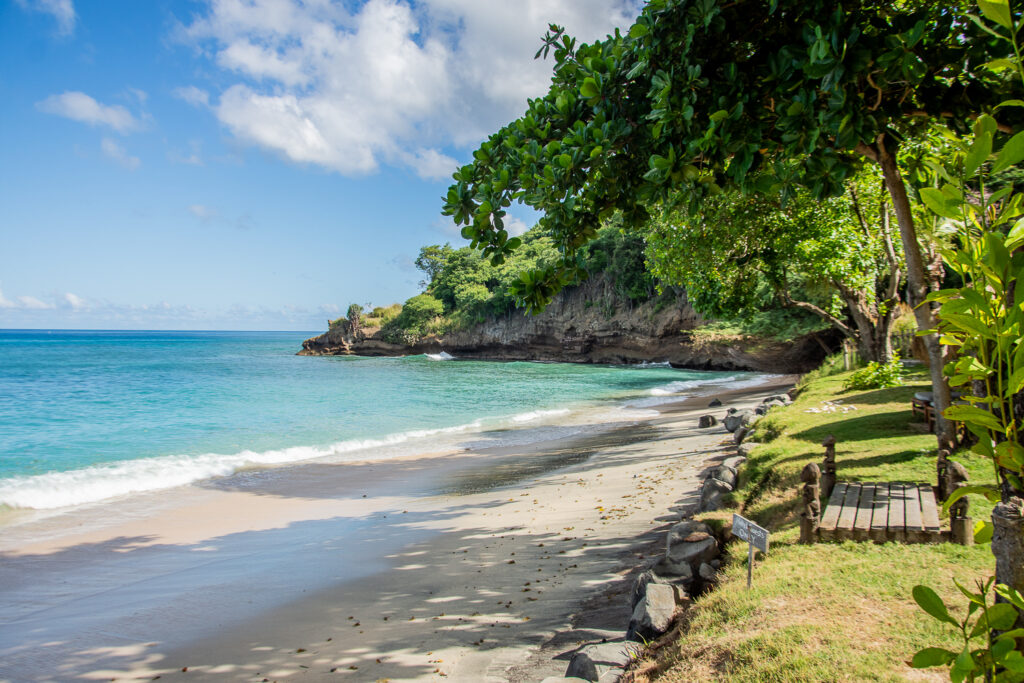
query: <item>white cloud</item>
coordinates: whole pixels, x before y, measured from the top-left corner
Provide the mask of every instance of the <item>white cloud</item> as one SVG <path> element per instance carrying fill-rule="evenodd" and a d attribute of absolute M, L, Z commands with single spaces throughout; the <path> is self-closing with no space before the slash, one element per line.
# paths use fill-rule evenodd
<path fill-rule="evenodd" d="M 219 213 L 215 208 L 200 204 L 193 204 L 188 207 L 188 209 L 196 218 L 205 223 L 209 222 L 218 217 Z"/>
<path fill-rule="evenodd" d="M 209 94 L 208 92 L 193 85 L 175 88 L 172 92 L 173 96 L 187 103 L 197 107 L 205 107 L 209 106 Z"/>
<path fill-rule="evenodd" d="M 129 170 L 135 170 L 140 166 L 141 162 L 139 158 L 129 155 L 124 148 L 111 139 L 104 137 L 101 142 L 101 148 L 104 154 L 109 158 L 113 160 L 123 167 Z"/>
<path fill-rule="evenodd" d="M 14 308 L 16 305 L 12 300 L 6 299 L 3 293 L 0 289 L 0 309 L 5 309 Z"/>
<path fill-rule="evenodd" d="M 80 310 L 88 307 L 86 300 L 72 293 L 68 292 L 64 294 L 64 302 L 74 310 Z"/>
<path fill-rule="evenodd" d="M 37 108 L 41 111 L 60 116 L 92 125 L 103 125 L 108 126 L 119 132 L 127 132 L 139 128 L 139 122 L 127 109 L 119 105 L 103 105 L 87 94 L 77 91 L 67 91 L 59 95 L 53 95 L 37 103 Z"/>
<path fill-rule="evenodd" d="M 294 162 L 313 164 L 348 175 L 371 173 L 382 163 L 407 166 L 426 179 L 447 178 L 457 165 L 441 148 L 475 145 L 482 137 L 523 112 L 527 98 L 543 95 L 548 86 L 552 63 L 532 59 L 550 22 L 563 24 L 583 41 L 601 37 L 618 26 L 628 26 L 639 10 L 639 0 L 523 0 L 519 2 L 468 0 L 370 0 L 349 14 L 350 4 L 316 0 L 208 0 L 209 10 L 181 28 L 180 38 L 198 45 L 234 78 L 211 107 L 220 121 L 240 140 L 275 152 Z M 208 93 L 192 86 L 176 90 L 177 97 L 197 105 L 207 104 Z"/>
<path fill-rule="evenodd" d="M 53 309 L 55 305 L 43 301 L 33 296 L 21 296 L 17 298 L 21 308 L 37 310 Z"/>
<path fill-rule="evenodd" d="M 57 22 L 58 34 L 66 36 L 73 33 L 76 21 L 76 14 L 71 0 L 16 0 L 22 8 L 52 15 Z"/>
<path fill-rule="evenodd" d="M 516 218 L 511 218 L 511 217 L 504 220 L 504 228 L 510 236 L 519 236 L 528 231 L 530 227 L 523 220 Z"/>

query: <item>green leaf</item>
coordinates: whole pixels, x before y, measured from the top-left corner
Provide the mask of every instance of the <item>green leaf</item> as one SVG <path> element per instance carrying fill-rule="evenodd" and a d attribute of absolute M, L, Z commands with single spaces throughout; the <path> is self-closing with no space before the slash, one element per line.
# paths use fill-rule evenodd
<path fill-rule="evenodd" d="M 945 666 L 954 660 L 958 656 L 955 652 L 935 647 L 928 647 L 917 652 L 914 656 L 911 663 L 911 667 L 916 668 L 926 668 L 938 666 Z"/>
<path fill-rule="evenodd" d="M 1020 610 L 1024 610 L 1024 596 L 1013 588 L 1004 584 L 997 584 L 995 589 L 997 593 Z"/>
<path fill-rule="evenodd" d="M 1005 144 L 998 154 L 995 162 L 992 168 L 992 173 L 997 173 L 1024 160 L 1024 130 L 1010 138 Z"/>
<path fill-rule="evenodd" d="M 976 134 L 975 138 L 969 149 L 964 162 L 964 175 L 969 178 L 973 176 L 980 165 L 986 161 L 992 152 L 993 138 L 992 133 L 985 129 L 985 125 L 983 123 L 984 117 L 981 117 L 975 126 Z"/>
<path fill-rule="evenodd" d="M 595 79 L 590 77 L 585 78 L 580 88 L 580 92 L 583 97 L 589 99 L 600 96 L 600 90 Z"/>
<path fill-rule="evenodd" d="M 1016 621 L 1018 613 L 1015 607 L 1006 603 L 998 603 L 988 608 L 988 621 L 991 629 L 1003 631 L 1012 628 Z"/>
<path fill-rule="evenodd" d="M 983 65 L 985 67 L 995 71 L 999 71 L 1016 68 L 1012 60 L 1004 58 L 1000 58 L 991 61 Z"/>
<path fill-rule="evenodd" d="M 1013 22 L 1008 0 L 978 0 L 978 6 L 984 16 L 988 19 L 1009 30 L 1013 30 Z"/>
<path fill-rule="evenodd" d="M 1015 629 L 1001 633 L 997 638 L 997 640 L 1010 639 L 1015 639 L 1024 637 L 1024 628 Z"/>
<path fill-rule="evenodd" d="M 922 188 L 919 192 L 922 202 L 934 213 L 943 217 L 958 220 L 961 218 L 960 212 L 949 205 L 947 197 L 938 188 Z"/>
<path fill-rule="evenodd" d="M 923 610 L 936 619 L 950 624 L 959 627 L 959 624 L 950 616 L 946 607 L 943 601 L 933 589 L 923 585 L 918 585 L 913 588 L 912 593 L 914 600 Z"/>
<path fill-rule="evenodd" d="M 1013 250 L 1023 242 L 1024 242 L 1024 218 L 1021 218 L 1016 222 L 1007 235 L 1004 244 L 1008 250 Z"/>
<path fill-rule="evenodd" d="M 952 492 L 943 505 L 943 511 L 947 513 L 951 507 L 956 501 L 965 496 L 971 494 L 979 494 L 984 495 L 990 502 L 998 502 L 1001 496 L 1000 492 L 992 486 L 978 485 L 960 487 Z"/>
<path fill-rule="evenodd" d="M 992 413 L 977 407 L 968 405 L 954 405 L 947 408 L 943 411 L 943 416 L 950 420 L 960 422 L 964 422 L 980 426 L 1001 433 L 1005 432 L 1004 428 Z"/>
<path fill-rule="evenodd" d="M 978 520 L 974 526 L 973 535 L 975 543 L 980 545 L 990 544 L 994 530 L 994 525 L 988 520 Z"/>
<path fill-rule="evenodd" d="M 649 32 L 649 27 L 645 24 L 636 23 L 632 26 L 629 31 L 629 36 L 632 38 L 640 38 L 647 35 Z"/>

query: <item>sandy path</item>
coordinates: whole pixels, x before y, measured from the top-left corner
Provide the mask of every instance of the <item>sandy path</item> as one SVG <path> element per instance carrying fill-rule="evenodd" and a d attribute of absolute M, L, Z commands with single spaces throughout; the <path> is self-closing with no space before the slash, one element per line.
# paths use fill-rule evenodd
<path fill-rule="evenodd" d="M 660 549 L 664 531 L 684 507 L 693 504 L 706 461 L 726 453 L 724 429 L 697 430 L 696 416 L 708 411 L 706 395 L 663 409 L 660 417 L 595 437 L 549 442 L 518 449 L 424 457 L 398 462 L 300 466 L 239 475 L 188 490 L 176 501 L 153 497 L 151 506 L 97 523 L 98 508 L 78 534 L 60 519 L 41 521 L 33 540 L 0 538 L 0 676 L 5 680 L 197 679 L 262 681 L 294 678 L 364 681 L 391 680 L 532 681 L 564 672 L 568 653 L 580 643 L 624 630 L 628 615 L 623 596 L 628 574 Z M 749 405 L 789 383 L 781 379 L 776 384 L 719 394 L 730 405 Z"/>

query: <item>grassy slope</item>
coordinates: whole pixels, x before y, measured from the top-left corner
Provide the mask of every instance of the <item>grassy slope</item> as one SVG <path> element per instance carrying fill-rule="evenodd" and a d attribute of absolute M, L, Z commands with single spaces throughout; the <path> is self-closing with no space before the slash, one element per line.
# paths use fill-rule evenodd
<path fill-rule="evenodd" d="M 756 449 L 742 474 L 735 501 L 745 515 L 772 529 L 770 554 L 755 564 L 753 590 L 746 591 L 745 544 L 730 544 L 732 556 L 724 569 L 721 588 L 697 600 L 677 641 L 659 651 L 657 664 L 645 675 L 656 681 L 834 681 L 949 680 L 943 670 L 911 670 L 905 663 L 920 647 L 943 645 L 958 650 L 952 636 L 918 608 L 910 596 L 914 584 L 925 583 L 934 587 L 958 615 L 963 601 L 950 580 L 955 576 L 962 582 L 990 575 L 995 564 L 988 546 L 920 545 L 858 543 L 799 545 L 799 473 L 806 463 L 823 459 L 822 439 L 832 433 L 837 439 L 838 480 L 933 482 L 935 476 L 934 437 L 912 418 L 908 403 L 912 395 L 926 386 L 926 374 L 915 370 L 903 388 L 843 392 L 842 383 L 848 374 L 805 379 L 802 393 L 791 407 L 777 409 L 759 423 L 755 440 L 767 441 L 774 432 L 778 436 Z M 977 456 L 961 452 L 953 456 L 969 469 L 972 484 L 994 481 L 991 466 Z M 825 401 L 837 401 L 858 408 L 845 413 L 806 413 Z M 992 506 L 972 496 L 971 515 L 975 520 L 989 515 Z M 732 509 L 711 513 L 712 517 L 731 520 Z"/>

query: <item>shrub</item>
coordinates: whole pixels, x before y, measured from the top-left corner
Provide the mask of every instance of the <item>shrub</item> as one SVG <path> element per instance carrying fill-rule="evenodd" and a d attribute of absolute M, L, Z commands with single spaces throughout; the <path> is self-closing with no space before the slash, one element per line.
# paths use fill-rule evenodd
<path fill-rule="evenodd" d="M 902 384 L 901 370 L 902 366 L 898 355 L 894 355 L 889 362 L 882 364 L 872 361 L 865 367 L 853 373 L 844 383 L 844 389 L 851 390 L 859 390 L 894 387 Z"/>

